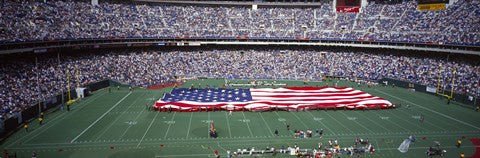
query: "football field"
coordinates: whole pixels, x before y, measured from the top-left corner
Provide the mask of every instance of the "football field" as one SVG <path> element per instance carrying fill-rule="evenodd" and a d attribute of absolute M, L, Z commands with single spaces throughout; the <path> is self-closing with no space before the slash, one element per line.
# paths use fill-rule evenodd
<path fill-rule="evenodd" d="M 47 113 L 43 126 L 36 121 L 32 121 L 28 132 L 21 128 L 0 145 L 11 154 L 16 153 L 17 157 L 30 157 L 35 150 L 39 158 L 52 158 L 61 157 L 84 158 L 103 157 L 114 158 L 134 157 L 138 158 L 151 157 L 213 157 L 213 150 L 218 150 L 222 158 L 226 155 L 226 150 L 235 151 L 246 148 L 264 149 L 268 147 L 279 148 L 296 145 L 303 149 L 310 149 L 318 147 L 318 143 L 328 144 L 329 139 L 337 140 L 342 148 L 352 146 L 356 137 L 367 139 L 375 146 L 377 152 L 373 155 L 366 154 L 361 157 L 427 157 L 425 153 L 428 147 L 434 146 L 437 140 L 446 151 L 446 157 L 457 157 L 463 152 L 467 157 L 473 155 L 479 146 L 472 143 L 471 139 L 480 137 L 480 113 L 454 104 L 447 105 L 445 100 L 433 95 L 416 92 L 401 88 L 378 86 L 371 88 L 346 81 L 339 81 L 337 86 L 348 86 L 386 99 L 402 106 L 396 109 L 355 111 L 351 110 L 329 110 L 290 112 L 283 111 L 261 112 L 235 112 L 231 115 L 224 111 L 206 112 L 162 112 L 152 111 L 146 108 L 172 89 L 171 87 L 160 90 L 148 90 L 137 88 L 131 92 L 125 88 L 112 88 L 111 93 L 106 89 L 100 90 L 74 104 L 71 111 L 59 110 Z M 304 130 L 324 129 L 323 139 L 317 136 L 305 139 L 294 138 L 293 129 Z M 182 87 L 188 87 L 193 83 L 218 87 L 226 81 L 210 79 L 211 80 L 188 80 Z M 415 135 L 417 140 L 406 153 L 400 153 L 396 148 L 410 135 Z M 213 120 L 219 137 L 215 139 L 209 137 L 208 131 Z M 293 86 L 304 86 L 303 81 L 276 81 Z M 324 85 L 333 85 L 334 80 L 323 82 L 310 82 L 307 86 Z M 458 138 L 464 141 L 459 149 L 455 146 Z M 290 157 L 286 154 L 278 154 L 274 157 Z M 275 129 L 279 132 L 278 136 L 274 134 Z M 419 121 L 423 115 L 425 121 Z M 291 130 L 286 129 L 288 123 Z M 340 157 L 350 157 L 345 154 Z"/>

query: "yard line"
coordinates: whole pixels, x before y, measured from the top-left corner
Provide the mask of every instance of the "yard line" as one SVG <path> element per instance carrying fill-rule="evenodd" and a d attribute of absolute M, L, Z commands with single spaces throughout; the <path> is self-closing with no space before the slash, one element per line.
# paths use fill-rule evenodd
<path fill-rule="evenodd" d="M 384 111 L 391 113 L 391 115 L 396 117 L 410 124 L 412 124 L 418 127 L 427 131 L 429 130 L 417 124 L 413 123 L 409 122 L 411 121 L 406 120 L 402 117 L 401 116 L 397 116 L 395 113 L 391 112 L 390 112 L 387 110 Z"/>
<path fill-rule="evenodd" d="M 430 109 L 419 105 L 404 99 L 391 95 L 382 91 L 375 89 L 377 91 L 381 93 L 397 99 L 402 100 L 409 103 L 417 106 L 421 108 L 437 114 L 450 119 L 458 122 L 463 124 L 474 128 L 480 130 L 480 127 L 475 126 L 466 122 L 459 120 L 447 115 Z"/>
<path fill-rule="evenodd" d="M 317 121 L 321 124 L 322 124 L 322 126 L 326 128 L 328 130 L 334 135 L 337 136 L 337 134 L 322 122 L 321 121 Z M 308 113 L 313 117 L 311 118 L 315 118 L 315 117 L 311 112 L 307 111 L 307 113 Z"/>
<path fill-rule="evenodd" d="M 171 126 L 173 123 L 172 123 L 175 117 L 176 113 L 175 111 L 174 113 L 168 127 L 164 137 L 164 139 L 166 139 L 169 132 L 169 130 Z"/>
<path fill-rule="evenodd" d="M 110 122 L 108 126 L 102 131 L 100 135 L 96 137 L 95 141 L 97 141 L 104 133 L 105 135 L 106 130 L 107 132 L 109 128 L 117 121 L 125 114 L 125 112 L 129 110 L 132 106 L 134 104 L 138 101 L 139 98 L 141 98 L 141 97 L 137 97 L 132 104 L 130 104 L 128 108 L 124 108 L 126 109 L 118 116 L 117 117 L 114 121 Z M 143 113 L 143 110 L 142 111 Z"/>
<path fill-rule="evenodd" d="M 329 112 L 325 112 L 327 115 L 328 116 L 333 119 L 335 120 L 333 121 L 335 121 L 340 125 L 348 130 L 352 133 L 354 133 L 352 130 L 344 125 L 339 121 L 333 117 L 329 114 L 327 113 Z"/>
<path fill-rule="evenodd" d="M 60 145 L 64 147 L 84 147 L 101 146 L 112 145 L 107 142 L 86 142 L 84 143 L 75 144 L 67 143 L 43 143 L 27 144 L 23 144 L 22 148 L 9 148 L 12 149 L 19 149 L 50 148 L 56 148 Z M 401 140 L 405 139 L 407 134 L 403 133 L 400 134 L 396 133 L 388 134 L 365 134 L 360 136 L 375 136 L 374 139 L 390 139 Z M 271 138 L 246 138 L 241 140 L 237 139 L 229 139 L 217 140 L 220 142 L 225 143 L 229 143 L 248 142 L 261 142 L 271 140 Z M 194 140 L 190 139 L 190 140 L 181 141 L 177 140 L 163 141 L 166 143 L 173 143 L 177 144 L 181 143 L 194 144 L 202 144 L 211 143 L 210 140 L 204 139 Z M 429 138 L 441 139 L 445 140 L 451 138 L 457 138 L 459 134 L 420 134 Z M 347 136 L 338 137 L 337 136 L 338 140 L 352 140 L 358 136 L 356 135 L 345 135 Z M 286 137 L 281 137 L 277 140 L 286 141 L 295 141 L 299 138 Z M 135 145 L 137 142 L 119 142 L 115 144 L 121 146 L 131 145 Z M 150 141 L 143 144 L 154 145 L 159 143 L 155 141 Z M 476 137 L 476 134 L 470 134 L 466 137 Z M 310 138 L 302 141 L 315 141 L 317 140 L 311 139 Z M 324 136 L 324 138 L 330 138 L 330 136 Z"/>
<path fill-rule="evenodd" d="M 358 114 L 364 117 L 368 120 L 379 126 L 384 129 L 388 131 L 392 132 L 390 129 L 386 128 L 383 126 L 370 119 L 362 114 Z M 358 111 L 354 111 L 357 113 L 358 113 Z"/>
<path fill-rule="evenodd" d="M 130 129 L 131 125 L 126 128 L 128 129 L 125 129 L 125 130 L 119 138 L 119 140 L 121 140 L 125 134 L 126 134 L 129 129 Z M 134 119 L 135 122 L 141 115 L 141 113 L 142 115 L 145 110 L 145 109 L 144 107 L 140 113 L 138 113 L 138 114 Z"/>
<path fill-rule="evenodd" d="M 186 155 L 167 155 L 159 156 L 155 156 L 156 158 L 165 157 L 191 157 L 206 156 L 208 157 L 212 154 L 190 154 Z"/>
<path fill-rule="evenodd" d="M 208 127 L 207 132 L 208 130 L 207 134 L 208 134 L 207 138 L 210 137 L 211 122 L 214 122 L 210 120 L 210 112 L 208 112 L 208 116 L 207 125 Z"/>
<path fill-rule="evenodd" d="M 397 126 L 401 128 L 406 130 L 407 131 L 411 132 L 412 131 L 405 128 L 404 127 L 399 125 L 393 121 L 389 121 L 391 120 L 389 119 L 386 120 Z M 380 117 L 381 117 L 381 116 L 374 112 L 371 113 L 373 113 Z"/>
<path fill-rule="evenodd" d="M 372 133 L 373 133 L 375 132 L 367 128 L 361 124 L 357 121 L 355 120 L 351 120 L 363 128 L 371 132 Z M 340 113 L 346 117 L 349 117 L 341 111 L 339 111 Z"/>
<path fill-rule="evenodd" d="M 266 125 L 268 129 L 270 134 L 273 136 L 275 135 L 273 134 L 271 129 L 268 124 L 265 120 L 261 112 L 259 114 L 261 117 L 263 121 Z"/>
<path fill-rule="evenodd" d="M 14 142 L 5 147 L 6 148 L 7 148 L 12 145 L 32 134 L 37 133 L 23 142 L 27 142 L 34 138 L 40 134 L 47 130 L 54 125 L 61 121 L 68 116 L 69 116 L 76 112 L 81 110 L 81 109 L 86 106 L 82 106 L 79 110 L 74 111 L 70 113 L 69 112 L 65 112 L 59 115 L 58 115 L 54 118 L 53 118 L 49 120 L 54 120 L 47 126 L 40 126 L 39 129 L 41 129 L 40 132 L 36 133 L 37 131 L 35 130 L 22 137 L 18 139 Z M 103 93 L 103 94 L 95 96 L 95 99 L 92 98 L 92 99 L 85 102 L 83 102 L 76 106 L 79 106 L 83 104 L 89 105 L 88 104 L 91 102 L 108 93 Z M 48 123 L 50 122 L 45 122 Z M 42 128 L 43 127 L 45 128 Z"/>
<path fill-rule="evenodd" d="M 299 118 L 295 113 L 296 112 L 288 112 L 294 115 L 299 121 L 300 119 L 300 124 L 301 122 L 304 126 L 304 127 L 308 129 L 308 126 L 302 121 L 303 120 Z"/>
<path fill-rule="evenodd" d="M 140 141 L 137 145 L 137 149 L 141 143 L 148 132 L 152 125 L 156 119 L 156 118 L 160 112 L 157 112 L 157 113 L 153 119 L 152 120 L 146 131 L 142 137 Z"/>
<path fill-rule="evenodd" d="M 431 123 L 428 121 L 424 120 L 423 122 L 427 123 L 433 126 L 442 130 L 446 131 L 447 129 L 441 127 Z M 403 111 L 405 110 L 399 109 L 398 110 L 398 111 L 408 114 L 410 113 Z"/>
<path fill-rule="evenodd" d="M 191 115 L 188 128 L 186 137 L 188 140 L 188 138 L 190 131 L 191 125 L 193 114 L 193 112 L 191 112 Z"/>
<path fill-rule="evenodd" d="M 105 117 L 105 115 L 111 111 L 112 111 L 113 108 L 117 107 L 117 105 L 121 103 L 126 98 L 132 94 L 132 92 L 130 92 L 121 99 L 114 105 L 109 109 L 101 116 L 86 128 L 78 135 L 69 142 L 72 143 L 76 141 L 74 140 L 76 140 L 84 133 L 99 121 L 104 117 Z"/>
<path fill-rule="evenodd" d="M 125 96 L 113 106 L 101 116 L 91 124 L 77 136 L 69 142 L 72 143 L 82 135 L 90 128 L 100 120 L 108 113 L 114 108 L 118 105 L 126 98 L 131 94 L 133 93 L 131 92 L 130 92 Z"/>
<path fill-rule="evenodd" d="M 277 115 L 279 119 L 281 118 L 277 111 L 274 111 L 276 115 Z M 293 131 L 289 130 L 288 131 L 293 134 Z M 282 123 L 286 124 L 284 125 L 287 125 L 286 121 Z"/>
<path fill-rule="evenodd" d="M 229 123 L 229 119 L 226 112 L 225 111 L 226 121 L 227 119 L 227 124 L 229 132 L 230 139 L 232 137 L 230 124 Z"/>
<path fill-rule="evenodd" d="M 253 134 L 249 125 L 249 122 L 246 121 L 246 118 L 243 111 L 242 110 L 242 114 L 244 118 L 245 122 L 246 123 L 250 133 L 253 138 Z"/>

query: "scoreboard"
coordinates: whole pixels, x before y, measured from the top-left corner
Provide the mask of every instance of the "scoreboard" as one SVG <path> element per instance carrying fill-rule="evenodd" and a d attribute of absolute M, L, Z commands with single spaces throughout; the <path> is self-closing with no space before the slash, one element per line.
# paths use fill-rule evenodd
<path fill-rule="evenodd" d="M 337 0 L 336 6 L 355 6 L 357 7 L 361 5 L 361 0 Z"/>
<path fill-rule="evenodd" d="M 430 11 L 441 10 L 445 9 L 447 3 L 449 3 L 449 0 L 418 0 L 418 4 L 417 9 L 421 11 Z"/>
<path fill-rule="evenodd" d="M 449 0 L 418 0 L 418 4 L 438 4 L 443 3 L 445 4 L 449 3 Z"/>

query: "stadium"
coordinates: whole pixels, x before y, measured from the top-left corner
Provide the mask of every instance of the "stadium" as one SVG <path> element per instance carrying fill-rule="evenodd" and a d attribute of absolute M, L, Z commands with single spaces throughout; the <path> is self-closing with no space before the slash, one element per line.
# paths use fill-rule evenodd
<path fill-rule="evenodd" d="M 480 158 L 480 1 L 476 0 L 0 0 L 0 140 L 1 158 L 93 158 L 232 157 L 285 157 L 340 158 L 355 157 L 390 158 L 444 157 Z"/>

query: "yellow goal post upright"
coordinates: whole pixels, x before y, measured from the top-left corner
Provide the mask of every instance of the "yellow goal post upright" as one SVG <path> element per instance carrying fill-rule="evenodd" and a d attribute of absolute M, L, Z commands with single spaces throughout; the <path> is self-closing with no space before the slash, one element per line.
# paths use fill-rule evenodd
<path fill-rule="evenodd" d="M 67 79 L 67 90 L 68 100 L 66 104 L 67 104 L 67 108 L 69 109 L 69 106 L 74 103 L 74 102 L 78 100 L 78 98 L 76 99 L 72 99 L 71 94 L 71 81 L 70 72 L 67 67 L 66 75 Z M 79 72 L 78 68 L 76 68 L 75 71 L 76 71 L 75 73 L 77 84 L 77 88 L 80 87 Z"/>
<path fill-rule="evenodd" d="M 444 84 L 444 83 L 441 76 L 441 70 L 440 72 L 439 70 L 438 77 L 436 93 L 437 95 L 445 97 L 450 101 L 453 99 L 454 90 L 455 84 L 456 68 L 453 68 L 453 75 L 451 79 L 451 87 L 450 94 L 446 94 L 444 91 L 444 88 L 441 87 L 446 87 L 446 85 L 441 85 Z M 440 70 L 442 69 L 442 66 L 440 66 Z"/>

